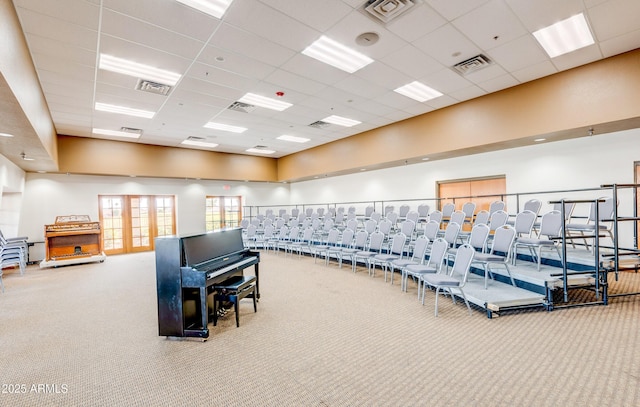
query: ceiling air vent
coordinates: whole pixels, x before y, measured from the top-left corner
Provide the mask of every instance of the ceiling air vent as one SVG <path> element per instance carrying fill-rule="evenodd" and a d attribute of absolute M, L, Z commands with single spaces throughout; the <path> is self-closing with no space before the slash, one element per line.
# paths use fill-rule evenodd
<path fill-rule="evenodd" d="M 170 91 L 172 87 L 168 85 L 142 79 L 139 79 L 135 89 L 142 91 L 161 95 L 166 96 Z"/>
<path fill-rule="evenodd" d="M 493 63 L 488 57 L 482 54 L 473 57 L 459 63 L 452 67 L 461 74 L 466 75 L 471 73 L 485 68 L 489 66 Z"/>
<path fill-rule="evenodd" d="M 122 127 L 121 126 L 120 131 L 133 134 L 141 135 L 143 134 L 143 130 L 141 129 L 126 127 Z"/>
<path fill-rule="evenodd" d="M 317 121 L 310 124 L 308 125 L 311 127 L 321 129 L 328 127 L 331 124 L 323 121 Z"/>
<path fill-rule="evenodd" d="M 228 109 L 231 110 L 247 113 L 249 113 L 254 110 L 255 110 L 256 106 L 254 105 L 236 101 L 229 106 Z"/>
<path fill-rule="evenodd" d="M 364 6 L 364 11 L 378 20 L 386 24 L 401 15 L 404 14 L 417 4 L 417 0 L 369 0 Z"/>

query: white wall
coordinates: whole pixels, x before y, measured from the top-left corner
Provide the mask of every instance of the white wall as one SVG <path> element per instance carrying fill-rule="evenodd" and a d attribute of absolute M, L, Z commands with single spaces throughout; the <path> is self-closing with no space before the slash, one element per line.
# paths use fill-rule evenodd
<path fill-rule="evenodd" d="M 288 186 L 283 184 L 230 182 L 174 179 L 139 178 L 29 173 L 26 180 L 24 199 L 22 210 L 23 214 L 19 230 L 21 235 L 27 235 L 32 240 L 44 240 L 44 225 L 54 223 L 56 215 L 89 215 L 92 220 L 98 220 L 98 195 L 118 194 L 141 195 L 175 195 L 177 210 L 177 233 L 182 234 L 201 233 L 205 231 L 205 195 L 218 195 L 242 196 L 244 205 L 279 204 L 289 200 Z"/>
<path fill-rule="evenodd" d="M 25 172 L 3 156 L 0 156 L 0 229 L 5 237 L 14 237 L 18 236 L 18 226 L 20 218 L 22 199 L 25 181 Z"/>

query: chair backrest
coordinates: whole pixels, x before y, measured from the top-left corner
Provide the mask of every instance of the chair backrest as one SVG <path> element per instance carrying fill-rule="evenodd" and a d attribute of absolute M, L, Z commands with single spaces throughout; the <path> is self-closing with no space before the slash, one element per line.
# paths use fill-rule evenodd
<path fill-rule="evenodd" d="M 313 208 L 306 208 L 305 210 L 305 214 L 307 217 L 311 217 L 312 216 L 314 212 Z"/>
<path fill-rule="evenodd" d="M 291 216 L 294 217 L 298 217 L 299 213 L 300 215 L 300 210 L 297 208 L 293 208 L 291 211 Z"/>
<path fill-rule="evenodd" d="M 395 209 L 396 208 L 392 205 L 388 205 L 384 207 L 384 215 L 386 216 L 389 212 L 393 212 Z"/>
<path fill-rule="evenodd" d="M 380 213 L 375 211 L 371 213 L 370 218 L 370 219 L 375 221 L 376 223 L 380 221 L 382 217 Z"/>
<path fill-rule="evenodd" d="M 292 241 L 296 241 L 299 239 L 300 231 L 301 230 L 299 226 L 294 226 L 289 230 L 288 239 Z"/>
<path fill-rule="evenodd" d="M 277 235 L 278 239 L 285 239 L 288 237 L 289 231 L 289 227 L 285 225 L 278 229 L 278 231 Z"/>
<path fill-rule="evenodd" d="M 272 238 L 274 235 L 276 229 L 274 225 L 268 225 L 264 227 L 263 238 L 264 239 Z"/>
<path fill-rule="evenodd" d="M 485 210 L 480 210 L 482 211 L 478 211 L 475 217 L 474 224 L 488 224 L 489 222 L 490 215 L 489 211 Z"/>
<path fill-rule="evenodd" d="M 399 207 L 399 211 L 398 213 L 401 218 L 405 218 L 410 210 L 410 206 L 408 205 L 402 205 Z"/>
<path fill-rule="evenodd" d="M 476 208 L 476 203 L 472 202 L 466 202 L 462 207 L 462 212 L 464 212 L 466 216 L 466 219 L 470 220 L 473 218 Z"/>
<path fill-rule="evenodd" d="M 528 210 L 524 210 L 516 215 L 514 226 L 517 236 L 529 236 L 531 233 L 534 224 L 537 218 L 537 214 L 533 212 Z"/>
<path fill-rule="evenodd" d="M 278 229 L 285 225 L 286 221 L 286 219 L 284 218 L 288 215 L 285 213 L 285 217 L 284 217 L 280 217 L 276 219 L 275 225 L 276 229 Z"/>
<path fill-rule="evenodd" d="M 347 220 L 356 219 L 357 219 L 357 214 L 354 212 L 348 212 L 346 216 L 347 218 Z"/>
<path fill-rule="evenodd" d="M 273 224 L 273 219 L 271 218 L 266 218 L 263 223 L 263 227 L 265 227 Z"/>
<path fill-rule="evenodd" d="M 385 236 L 389 235 L 391 231 L 393 225 L 391 221 L 389 219 L 385 218 L 383 219 L 382 219 L 378 225 L 378 230 L 385 234 Z"/>
<path fill-rule="evenodd" d="M 301 239 L 301 241 L 306 242 L 311 242 L 315 231 L 311 227 L 304 229 Z"/>
<path fill-rule="evenodd" d="M 302 221 L 301 226 L 304 230 L 305 229 L 310 226 L 311 226 L 311 218 L 306 218 Z"/>
<path fill-rule="evenodd" d="M 257 226 L 254 224 L 250 224 L 247 228 L 246 232 L 246 236 L 249 237 L 253 237 L 256 235 L 257 231 Z"/>
<path fill-rule="evenodd" d="M 444 236 L 444 240 L 448 243 L 450 247 L 454 246 L 457 240 L 461 227 L 459 223 L 455 222 L 449 222 L 445 230 Z"/>
<path fill-rule="evenodd" d="M 258 217 L 251 219 L 250 224 L 256 226 L 256 227 L 260 226 L 261 222 L 261 221 Z"/>
<path fill-rule="evenodd" d="M 316 212 L 317 212 L 317 213 L 320 217 L 324 216 L 325 210 L 324 208 L 318 208 Z"/>
<path fill-rule="evenodd" d="M 469 238 L 468 244 L 472 246 L 474 249 L 482 251 L 485 247 L 490 231 L 489 225 L 485 224 L 474 224 L 470 233 Z"/>
<path fill-rule="evenodd" d="M 369 237 L 369 233 L 364 230 L 359 230 L 361 231 L 356 232 L 354 241 L 353 242 L 352 247 L 355 248 L 360 249 L 364 249 L 366 246 Z"/>
<path fill-rule="evenodd" d="M 331 230 L 334 226 L 334 220 L 330 218 L 326 218 L 323 225 L 323 231 L 327 232 Z"/>
<path fill-rule="evenodd" d="M 429 221 L 437 221 L 438 223 L 438 224 L 442 221 L 443 215 L 441 211 L 434 211 L 429 214 Z"/>
<path fill-rule="evenodd" d="M 553 210 L 544 214 L 541 219 L 540 230 L 539 235 L 547 237 L 547 238 L 559 236 L 561 231 L 562 225 L 562 215 L 560 211 L 556 210 Z"/>
<path fill-rule="evenodd" d="M 351 219 L 347 221 L 347 223 L 346 228 L 349 229 L 353 230 L 355 232 L 357 229 L 358 223 L 357 219 Z"/>
<path fill-rule="evenodd" d="M 458 223 L 459 225 L 463 224 L 466 218 L 466 216 L 465 212 L 461 211 L 455 211 L 451 214 L 450 218 L 450 222 Z"/>
<path fill-rule="evenodd" d="M 249 227 L 250 222 L 248 218 L 243 218 L 240 223 L 240 227 L 243 229 L 247 229 L 248 225 Z"/>
<path fill-rule="evenodd" d="M 499 210 L 490 215 L 489 227 L 490 226 L 490 231 L 494 231 L 500 227 L 506 224 L 508 219 L 508 215 L 505 211 L 501 210 Z"/>
<path fill-rule="evenodd" d="M 371 219 L 370 219 L 366 221 L 365 220 L 364 229 L 365 231 L 370 234 L 374 232 L 375 231 L 377 227 L 377 223 L 375 220 Z"/>
<path fill-rule="evenodd" d="M 396 233 L 393 237 L 389 252 L 392 254 L 398 255 L 402 255 L 404 251 L 404 247 L 406 243 L 406 236 L 408 236 L 403 233 Z"/>
<path fill-rule="evenodd" d="M 372 206 L 367 206 L 365 209 L 365 217 L 370 217 L 371 215 L 374 211 L 374 207 Z"/>
<path fill-rule="evenodd" d="M 447 203 L 442 206 L 441 211 L 444 218 L 449 218 L 451 215 L 455 210 L 455 204 L 453 203 Z"/>
<path fill-rule="evenodd" d="M 409 220 L 413 221 L 414 223 L 418 223 L 418 221 L 420 217 L 419 213 L 416 211 L 409 211 L 406 215 L 406 219 Z"/>
<path fill-rule="evenodd" d="M 468 275 L 473 258 L 475 254 L 475 249 L 468 244 L 462 244 L 457 250 L 453 266 L 449 275 L 454 278 L 460 281 L 460 286 L 462 286 L 467 282 Z"/>
<path fill-rule="evenodd" d="M 376 232 L 371 233 L 369 237 L 369 241 L 368 250 L 370 251 L 377 252 L 381 252 L 383 247 L 384 239 L 385 238 L 384 234 L 378 231 L 374 231 Z"/>
<path fill-rule="evenodd" d="M 426 236 L 431 242 L 435 241 L 436 238 L 440 227 L 438 222 L 434 220 L 431 220 L 425 225 L 424 230 L 424 236 Z"/>
<path fill-rule="evenodd" d="M 424 262 L 427 249 L 429 245 L 429 240 L 426 236 L 422 235 L 416 238 L 411 259 L 411 260 L 422 263 Z"/>
<path fill-rule="evenodd" d="M 598 199 L 604 199 L 604 202 L 598 202 L 598 217 L 600 222 L 610 220 L 613 218 L 614 212 L 614 201 L 612 197 L 606 198 L 602 197 Z M 592 203 L 590 208 L 589 219 L 590 222 L 595 222 L 596 218 L 595 209 L 595 205 L 596 204 Z"/>
<path fill-rule="evenodd" d="M 417 207 L 417 211 L 419 215 L 419 217 L 424 218 L 428 216 L 429 214 L 430 206 L 427 204 L 421 204 Z"/>
<path fill-rule="evenodd" d="M 287 212 L 287 210 L 285 209 L 279 209 L 278 212 L 278 217 L 282 218 L 283 217 L 284 217 Z"/>
<path fill-rule="evenodd" d="M 355 231 L 351 229 L 346 229 L 342 232 L 342 236 L 340 239 L 340 245 L 344 247 L 351 246 L 355 235 Z M 332 243 L 337 243 L 338 237 L 339 237 L 339 233 L 338 229 L 332 229 L 329 233 L 327 239 L 327 243 L 331 244 Z M 335 230 L 336 236 L 334 242 L 330 242 Z"/>
<path fill-rule="evenodd" d="M 431 248 L 430 255 L 427 264 L 427 266 L 436 268 L 437 270 L 441 270 L 445 257 L 448 247 L 448 243 L 442 238 L 438 238 L 432 243 Z"/>
<path fill-rule="evenodd" d="M 541 201 L 537 199 L 531 199 L 527 201 L 526 201 L 523 207 L 523 210 L 528 210 L 533 212 L 537 215 L 538 215 L 542 205 Z"/>
<path fill-rule="evenodd" d="M 516 233 L 515 229 L 508 225 L 504 225 L 496 229 L 494 236 L 493 243 L 491 249 L 491 253 L 500 252 L 505 253 L 506 257 L 509 257 L 515 239 Z"/>
<path fill-rule="evenodd" d="M 411 220 L 406 220 L 401 223 L 400 230 L 400 232 L 407 236 L 411 236 L 412 235 L 414 230 L 415 230 L 415 224 L 416 223 Z"/>
<path fill-rule="evenodd" d="M 565 221 L 565 223 L 569 221 L 575 208 L 575 203 L 573 202 L 569 202 L 571 203 L 564 203 Z M 561 211 L 562 209 L 562 203 L 557 203 L 553 205 L 553 210 L 556 210 Z"/>
<path fill-rule="evenodd" d="M 320 219 L 316 218 L 315 217 L 312 221 L 311 227 L 316 231 L 320 229 L 322 225 L 322 221 Z"/>
<path fill-rule="evenodd" d="M 497 211 L 504 211 L 505 207 L 505 203 L 502 201 L 495 201 L 491 203 L 489 207 L 489 211 L 490 215 L 492 215 Z"/>
<path fill-rule="evenodd" d="M 337 245 L 340 238 L 340 231 L 336 228 L 332 228 L 334 229 L 329 230 L 328 235 L 327 233 L 326 245 L 332 246 L 336 246 Z"/>
<path fill-rule="evenodd" d="M 386 219 L 390 220 L 393 223 L 391 224 L 396 224 L 397 221 L 399 216 L 398 217 L 398 213 L 391 211 L 386 214 Z"/>
<path fill-rule="evenodd" d="M 351 213 L 355 214 L 356 212 L 356 207 L 354 206 L 349 206 L 348 210 L 347 208 L 347 213 Z"/>

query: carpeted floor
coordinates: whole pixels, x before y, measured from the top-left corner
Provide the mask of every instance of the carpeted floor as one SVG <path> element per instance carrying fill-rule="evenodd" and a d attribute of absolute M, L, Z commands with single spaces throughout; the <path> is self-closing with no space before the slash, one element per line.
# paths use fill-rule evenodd
<path fill-rule="evenodd" d="M 445 299 L 440 302 L 440 317 L 433 317 L 434 296 L 429 292 L 425 307 L 418 302 L 414 285 L 408 293 L 401 293 L 398 285 L 384 283 L 381 272 L 371 279 L 362 269 L 356 274 L 333 263 L 328 267 L 310 258 L 263 252 L 261 263 L 261 299 L 254 314 L 250 298 L 241 302 L 240 328 L 236 328 L 233 312 L 226 315 L 213 330 L 209 341 L 171 340 L 158 336 L 154 253 L 110 256 L 105 263 L 45 269 L 31 266 L 23 277 L 15 270 L 4 270 L 5 293 L 0 295 L 0 336 L 1 406 L 508 406 L 640 406 L 639 296 L 613 298 L 611 305 L 521 312 L 489 319 L 479 310 L 469 316 L 464 306 Z M 627 275 L 625 284 L 639 288 L 635 280 L 637 275 Z"/>

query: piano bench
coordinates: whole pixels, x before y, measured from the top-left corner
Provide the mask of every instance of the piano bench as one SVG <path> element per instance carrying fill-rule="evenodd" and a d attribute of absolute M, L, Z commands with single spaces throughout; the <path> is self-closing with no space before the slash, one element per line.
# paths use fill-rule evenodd
<path fill-rule="evenodd" d="M 218 310 L 222 305 L 223 302 L 230 302 L 234 304 L 234 309 L 236 321 L 236 326 L 239 327 L 239 319 L 238 304 L 241 299 L 250 296 L 253 300 L 254 312 L 257 312 L 256 295 L 256 276 L 238 276 L 237 277 L 233 277 L 220 284 L 214 285 L 214 292 L 213 303 L 214 307 L 213 316 L 213 323 L 216 327 L 218 316 Z"/>

